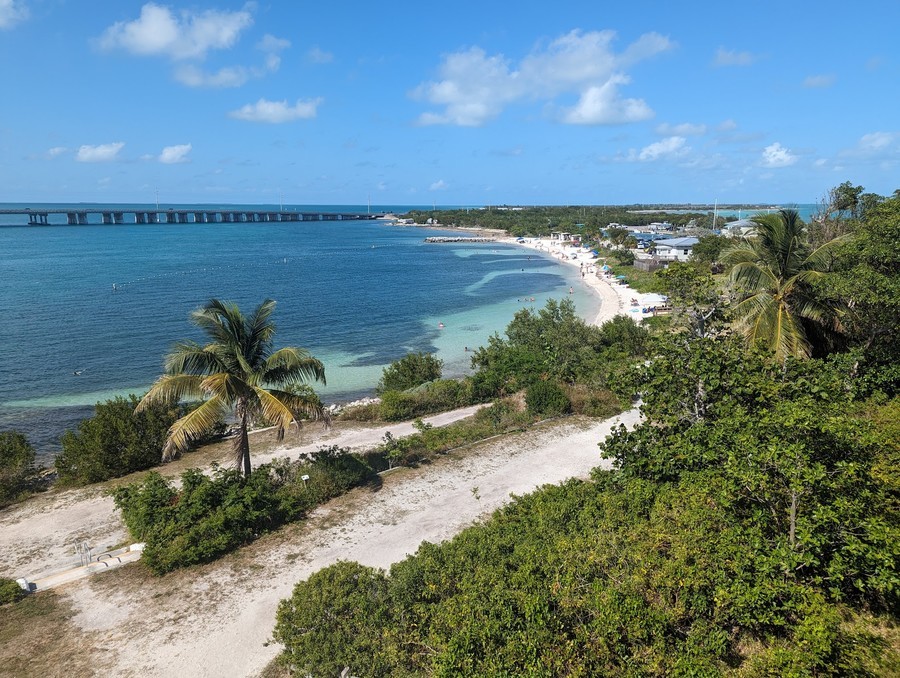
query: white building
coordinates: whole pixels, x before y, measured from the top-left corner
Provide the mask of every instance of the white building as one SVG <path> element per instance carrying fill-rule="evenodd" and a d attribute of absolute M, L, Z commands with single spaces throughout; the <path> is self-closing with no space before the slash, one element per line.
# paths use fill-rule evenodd
<path fill-rule="evenodd" d="M 695 237 L 685 237 L 683 238 L 674 238 L 655 241 L 654 245 L 657 257 L 661 259 L 672 261 L 687 261 L 691 255 L 693 246 L 697 244 L 699 240 Z"/>

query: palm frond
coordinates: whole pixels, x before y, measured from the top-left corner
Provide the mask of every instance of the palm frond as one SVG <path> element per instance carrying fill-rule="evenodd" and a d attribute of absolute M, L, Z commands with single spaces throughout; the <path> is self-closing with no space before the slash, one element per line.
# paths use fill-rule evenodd
<path fill-rule="evenodd" d="M 761 265 L 756 262 L 745 261 L 735 264 L 732 268 L 730 274 L 731 280 L 740 287 L 752 292 L 763 290 L 772 290 L 778 288 L 778 282 L 777 278 L 768 267 Z"/>
<path fill-rule="evenodd" d="M 179 374 L 177 375 L 163 375 L 153 384 L 137 405 L 135 412 L 141 412 L 152 404 L 159 403 L 177 403 L 185 399 L 205 397 L 206 393 L 203 388 L 203 377 L 189 374 Z"/>
<path fill-rule="evenodd" d="M 204 377 L 201 387 L 206 394 L 219 398 L 224 402 L 231 405 L 237 402 L 240 398 L 248 395 L 251 391 L 251 386 L 237 375 L 226 373 L 218 373 Z"/>
<path fill-rule="evenodd" d="M 295 419 L 294 411 L 277 397 L 275 393 L 260 387 L 254 387 L 253 390 L 258 400 L 260 409 L 264 417 L 273 424 L 276 428 L 277 437 L 279 441 L 283 439 L 284 432 Z"/>
<path fill-rule="evenodd" d="M 170 352 L 165 357 L 165 371 L 169 374 L 189 373 L 202 375 L 223 370 L 224 366 L 220 357 L 213 346 L 201 346 L 195 342 L 183 341 L 175 344 Z"/>
<path fill-rule="evenodd" d="M 312 381 L 316 381 L 326 385 L 325 371 L 322 362 L 312 356 L 305 349 L 293 347 L 285 347 L 272 353 L 265 362 L 262 373 L 263 382 L 277 386 L 283 386 Z"/>
<path fill-rule="evenodd" d="M 168 461 L 189 447 L 191 441 L 207 432 L 228 413 L 228 406 L 217 396 L 205 401 L 195 409 L 173 423 L 169 429 L 166 443 L 163 452 L 163 461 Z"/>
<path fill-rule="evenodd" d="M 305 415 L 315 420 L 324 419 L 327 426 L 330 422 L 328 415 L 327 410 L 323 408 L 320 399 L 314 394 L 300 394 L 272 389 L 268 389 L 271 394 L 291 410 L 294 414 L 296 419 L 298 415 Z"/>
<path fill-rule="evenodd" d="M 275 301 L 271 299 L 266 299 L 256 308 L 253 314 L 246 322 L 247 346 L 247 357 L 254 366 L 258 366 L 263 361 L 269 350 L 271 341 L 276 329 L 275 325 L 270 319 L 276 305 Z"/>
<path fill-rule="evenodd" d="M 836 251 L 854 238 L 855 234 L 849 233 L 833 239 L 823 244 L 810 253 L 803 262 L 803 268 L 808 270 L 827 271 L 831 269 L 836 256 Z"/>

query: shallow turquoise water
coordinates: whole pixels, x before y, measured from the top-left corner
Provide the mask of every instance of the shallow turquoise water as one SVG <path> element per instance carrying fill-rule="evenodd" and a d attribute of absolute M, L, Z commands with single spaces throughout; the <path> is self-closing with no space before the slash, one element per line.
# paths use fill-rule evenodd
<path fill-rule="evenodd" d="M 276 346 L 304 346 L 326 363 L 327 388 L 316 388 L 327 402 L 350 399 L 370 393 L 385 366 L 410 351 L 432 351 L 445 361 L 445 375 L 460 375 L 468 369 L 469 356 L 463 348 L 481 346 L 494 331 L 501 333 L 518 308 L 543 305 L 549 297 L 562 298 L 572 284 L 580 313 L 595 314 L 598 301 L 579 283 L 578 271 L 521 248 L 496 244 L 425 244 L 422 239 L 434 231 L 372 222 L 280 223 L 15 227 L 0 227 L 0 366 L 0 429 L 19 428 L 44 455 L 57 450 L 60 434 L 91 413 L 93 404 L 119 394 L 142 393 L 161 372 L 163 355 L 175 340 L 202 337 L 188 321 L 189 312 L 213 297 L 235 301 L 247 312 L 267 296 L 276 300 Z"/>

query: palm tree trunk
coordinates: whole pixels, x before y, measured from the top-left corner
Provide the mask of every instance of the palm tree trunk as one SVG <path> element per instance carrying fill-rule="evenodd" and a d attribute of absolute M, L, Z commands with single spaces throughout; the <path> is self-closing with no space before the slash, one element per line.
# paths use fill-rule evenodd
<path fill-rule="evenodd" d="M 235 468 L 240 469 L 244 478 L 248 478 L 251 473 L 250 455 L 248 429 L 248 416 L 246 404 L 241 400 L 235 409 L 240 421 L 240 426 L 238 434 L 233 443 L 233 449 L 235 457 Z"/>

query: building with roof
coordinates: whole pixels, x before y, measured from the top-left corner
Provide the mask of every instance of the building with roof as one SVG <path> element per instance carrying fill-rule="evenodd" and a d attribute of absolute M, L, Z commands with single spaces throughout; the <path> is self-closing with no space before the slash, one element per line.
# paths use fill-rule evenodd
<path fill-rule="evenodd" d="M 673 238 L 655 241 L 654 245 L 657 258 L 669 261 L 687 261 L 691 255 L 693 246 L 699 242 L 699 239 L 695 237 L 685 237 L 683 238 Z"/>

